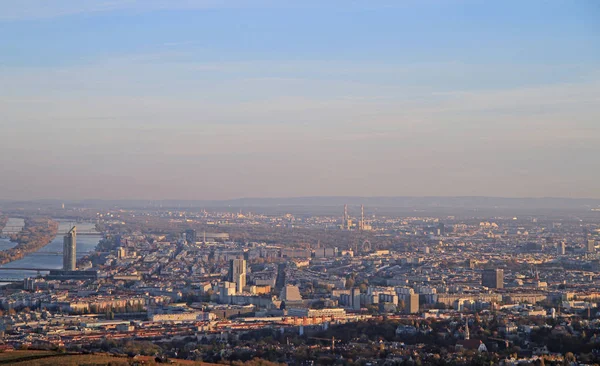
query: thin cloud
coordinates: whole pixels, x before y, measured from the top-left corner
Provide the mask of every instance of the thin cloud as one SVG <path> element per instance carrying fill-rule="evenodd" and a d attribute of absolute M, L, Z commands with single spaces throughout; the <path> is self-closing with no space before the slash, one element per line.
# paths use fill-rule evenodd
<path fill-rule="evenodd" d="M 309 8 L 318 9 L 326 6 L 343 7 L 349 9 L 356 9 L 367 10 L 382 6 L 388 8 L 400 8 L 412 2 L 399 2 L 391 0 L 381 0 L 366 2 L 349 2 L 345 0 L 330 0 L 326 2 L 319 0 L 304 0 L 295 2 L 283 0 L 0 0 L 0 21 L 16 21 L 54 18 L 74 15 L 120 11 L 138 13 L 143 12 L 167 10 L 187 10 L 247 8 L 267 8 L 290 9 Z"/>
<path fill-rule="evenodd" d="M 250 3 L 239 0 L 179 0 L 175 1 L 171 0 L 116 0 L 112 1 L 102 0 L 20 0 L 16 1 L 8 0 L 2 0 L 0 3 L 0 21 L 13 21 L 37 19 L 46 19 L 80 14 L 97 13 L 117 11 L 126 11 L 141 12 L 174 9 L 201 9 L 247 7 Z M 261 1 L 252 3 L 253 6 L 260 5 L 269 2 Z"/>

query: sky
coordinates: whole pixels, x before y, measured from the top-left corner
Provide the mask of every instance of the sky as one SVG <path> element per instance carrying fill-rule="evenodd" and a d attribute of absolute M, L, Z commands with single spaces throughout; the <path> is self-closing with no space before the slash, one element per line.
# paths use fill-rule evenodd
<path fill-rule="evenodd" d="M 389 0 L 0 0 L 0 199 L 222 199 L 246 197 L 337 196 L 475 196 L 600 198 L 600 2 L 593 0 L 502 0 Z"/>

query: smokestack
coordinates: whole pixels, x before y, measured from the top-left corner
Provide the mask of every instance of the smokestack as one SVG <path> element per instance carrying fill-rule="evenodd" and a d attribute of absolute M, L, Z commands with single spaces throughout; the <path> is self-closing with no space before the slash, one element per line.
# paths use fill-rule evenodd
<path fill-rule="evenodd" d="M 364 205 L 361 205 L 361 217 L 360 226 L 360 230 L 364 230 Z"/>

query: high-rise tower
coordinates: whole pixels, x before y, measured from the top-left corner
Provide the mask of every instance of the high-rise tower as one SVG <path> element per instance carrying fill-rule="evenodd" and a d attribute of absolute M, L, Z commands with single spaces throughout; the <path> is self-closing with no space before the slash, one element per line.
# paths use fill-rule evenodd
<path fill-rule="evenodd" d="M 557 251 L 558 255 L 565 255 L 566 251 L 566 245 L 565 241 L 561 241 L 558 245 L 557 247 Z"/>
<path fill-rule="evenodd" d="M 503 269 L 485 269 L 482 274 L 482 286 L 490 288 L 500 289 L 504 288 L 504 273 Z"/>
<path fill-rule="evenodd" d="M 186 241 L 191 244 L 192 244 L 196 243 L 197 239 L 197 234 L 196 230 L 192 229 L 189 229 L 185 231 L 186 237 Z"/>
<path fill-rule="evenodd" d="M 236 285 L 236 292 L 239 293 L 243 292 L 243 289 L 246 285 L 246 279 L 247 271 L 246 260 L 242 259 L 232 259 L 230 261 L 229 272 L 228 276 L 230 282 L 234 282 Z"/>
<path fill-rule="evenodd" d="M 588 239 L 587 242 L 587 249 L 586 247 L 588 253 L 594 253 L 595 251 L 595 240 L 593 239 Z"/>
<path fill-rule="evenodd" d="M 72 271 L 76 270 L 76 228 L 74 225 L 64 237 L 63 242 L 63 270 L 68 271 Z"/>
<path fill-rule="evenodd" d="M 343 229 L 347 229 L 348 215 L 347 209 L 347 205 L 348 204 L 344 205 L 344 210 L 342 226 Z"/>

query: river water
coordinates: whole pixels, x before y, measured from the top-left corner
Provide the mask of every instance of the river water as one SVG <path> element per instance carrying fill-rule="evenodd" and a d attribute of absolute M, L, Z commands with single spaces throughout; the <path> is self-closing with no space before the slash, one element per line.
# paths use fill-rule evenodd
<path fill-rule="evenodd" d="M 43 254 L 49 252 L 58 252 L 62 253 L 63 247 L 63 235 L 57 235 L 50 243 L 36 252 L 30 254 L 19 260 L 8 263 L 0 266 L 0 268 L 37 268 L 58 269 L 62 269 L 62 254 L 51 253 Z M 79 235 L 76 239 L 77 258 L 79 259 L 95 249 L 95 248 L 102 237 L 99 233 L 98 235 Z M 1 282 L 22 280 L 27 277 L 37 276 L 37 272 L 33 271 L 11 270 L 0 270 L 0 280 Z M 87 232 L 94 229 L 95 225 L 91 223 L 73 223 L 67 220 L 53 219 L 59 223 L 58 233 L 67 232 L 73 225 L 77 225 L 77 230 Z M 0 250 L 8 249 L 16 245 L 7 239 L 0 239 Z M 10 221 L 14 218 L 10 218 L 8 226 L 19 226 L 18 221 Z M 15 219 L 21 222 L 20 226 L 24 226 L 22 219 Z M 40 272 L 43 274 L 47 272 Z"/>
<path fill-rule="evenodd" d="M 8 223 L 7 221 L 6 227 L 10 227 L 11 229 L 16 228 L 20 228 L 22 229 L 24 225 L 24 219 L 20 218 L 9 218 Z M 10 241 L 9 239 L 5 238 L 0 238 L 0 251 L 12 248 L 17 244 L 15 243 Z"/>

